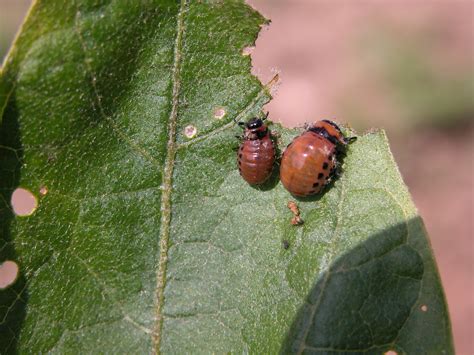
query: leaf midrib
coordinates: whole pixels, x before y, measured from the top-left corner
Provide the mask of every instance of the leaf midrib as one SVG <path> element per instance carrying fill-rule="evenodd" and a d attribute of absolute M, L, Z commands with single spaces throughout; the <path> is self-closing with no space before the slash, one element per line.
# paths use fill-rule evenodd
<path fill-rule="evenodd" d="M 177 17 L 177 26 L 174 53 L 174 60 L 172 74 L 172 105 L 168 122 L 168 130 L 167 153 L 163 169 L 162 191 L 160 207 L 161 214 L 159 240 L 159 259 L 157 273 L 157 283 L 155 295 L 156 315 L 155 325 L 152 334 L 153 353 L 159 353 L 161 341 L 162 319 L 162 310 L 164 302 L 164 290 L 166 279 L 166 272 L 168 256 L 170 223 L 171 219 L 171 201 L 172 179 L 176 154 L 176 131 L 178 111 L 180 87 L 181 83 L 180 78 L 180 74 L 182 59 L 182 43 L 185 30 L 184 17 L 188 4 L 188 0 L 181 0 L 180 7 Z"/>

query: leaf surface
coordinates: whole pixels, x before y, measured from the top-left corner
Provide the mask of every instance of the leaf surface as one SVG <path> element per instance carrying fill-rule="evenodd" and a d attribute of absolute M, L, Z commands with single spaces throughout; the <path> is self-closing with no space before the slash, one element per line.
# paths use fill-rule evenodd
<path fill-rule="evenodd" d="M 449 320 L 440 282 L 424 228 L 398 172 L 383 132 L 367 134 L 351 145 L 343 164 L 344 172 L 321 197 L 298 201 L 305 223 L 298 228 L 290 224 L 291 214 L 286 205 L 292 198 L 277 181 L 277 177 L 259 189 L 250 187 L 241 179 L 236 168 L 236 134 L 240 133 L 232 119 L 245 120 L 260 113 L 273 82 L 264 88 L 250 73 L 250 58 L 242 54 L 243 48 L 253 44 L 264 19 L 240 1 L 178 2 L 161 0 L 145 2 L 37 1 L 5 63 L 0 82 L 0 260 L 15 260 L 21 268 L 20 276 L 12 286 L 0 291 L 0 348 L 8 352 L 90 352 L 131 353 L 240 352 L 263 353 L 288 352 L 328 353 L 335 352 L 362 352 L 453 353 Z M 16 187 L 26 188 L 38 199 L 38 207 L 30 217 L 15 216 L 9 200 Z M 278 127 L 281 147 L 299 132 Z"/>

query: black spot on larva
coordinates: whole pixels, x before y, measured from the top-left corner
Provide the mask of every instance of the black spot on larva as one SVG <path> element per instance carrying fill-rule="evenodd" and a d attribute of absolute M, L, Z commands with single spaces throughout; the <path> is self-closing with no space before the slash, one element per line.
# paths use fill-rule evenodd
<path fill-rule="evenodd" d="M 239 154 L 239 158 L 242 158 L 242 154 Z"/>
<path fill-rule="evenodd" d="M 331 162 L 333 159 L 333 155 L 329 155 L 328 158 Z"/>
<path fill-rule="evenodd" d="M 324 162 L 322 167 L 325 171 L 328 167 L 328 162 Z"/>
<path fill-rule="evenodd" d="M 319 187 L 319 183 L 317 182 L 312 185 L 313 187 L 314 188 Z"/>
<path fill-rule="evenodd" d="M 240 160 L 238 161 L 239 167 L 241 165 L 241 161 Z M 240 170 L 240 167 L 239 168 Z"/>
<path fill-rule="evenodd" d="M 318 179 L 322 179 L 324 175 L 323 173 L 319 173 L 318 175 Z"/>
<path fill-rule="evenodd" d="M 244 146 L 242 144 L 242 147 L 241 145 L 239 150 L 242 151 L 244 150 Z"/>

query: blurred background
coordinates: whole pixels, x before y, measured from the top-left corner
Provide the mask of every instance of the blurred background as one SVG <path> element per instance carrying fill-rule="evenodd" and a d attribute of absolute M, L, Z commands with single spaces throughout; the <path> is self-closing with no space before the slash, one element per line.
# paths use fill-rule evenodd
<path fill-rule="evenodd" d="M 395 158 L 429 232 L 450 309 L 457 354 L 474 354 L 474 261 L 473 223 L 474 215 L 474 165 L 474 2 L 465 0 L 377 0 L 247 0 L 251 5 L 272 21 L 271 26 L 263 29 L 252 52 L 253 70 L 263 83 L 269 81 L 275 72 L 279 72 L 281 81 L 272 101 L 265 108 L 270 111 L 270 119 L 288 126 L 300 126 L 305 122 L 325 118 L 348 123 L 361 133 L 373 127 L 384 128 L 387 132 Z M 28 8 L 30 1 L 20 0 L 0 0 L 0 59 L 4 56 Z"/>

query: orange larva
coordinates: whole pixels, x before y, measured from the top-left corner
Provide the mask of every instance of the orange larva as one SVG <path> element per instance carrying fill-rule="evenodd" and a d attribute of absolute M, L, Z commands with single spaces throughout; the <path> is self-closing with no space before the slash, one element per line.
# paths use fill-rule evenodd
<path fill-rule="evenodd" d="M 340 155 L 345 149 L 348 143 L 356 139 L 355 137 L 345 138 L 340 129 L 334 122 L 327 120 L 322 120 L 314 123 L 301 135 L 293 140 L 288 146 L 283 154 L 280 169 L 280 179 L 285 188 L 294 196 L 303 197 L 317 194 L 321 192 L 325 186 L 329 183 L 336 173 Z"/>

